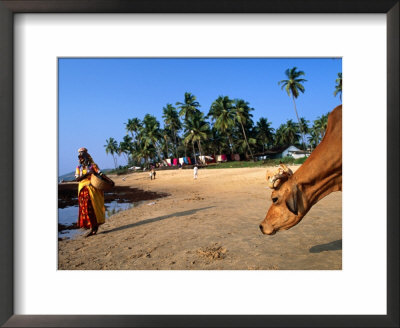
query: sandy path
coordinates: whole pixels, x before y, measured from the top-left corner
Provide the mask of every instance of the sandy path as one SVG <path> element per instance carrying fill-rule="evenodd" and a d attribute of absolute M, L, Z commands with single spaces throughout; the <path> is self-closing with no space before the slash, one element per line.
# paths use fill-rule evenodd
<path fill-rule="evenodd" d="M 266 188 L 265 168 L 199 170 L 199 180 L 193 180 L 193 170 L 158 171 L 156 180 L 150 181 L 147 173 L 136 173 L 125 176 L 125 181 L 120 177 L 113 177 L 117 185 L 128 186 L 145 190 L 168 193 L 170 196 L 152 201 L 146 201 L 142 204 L 129 210 L 115 214 L 101 226 L 98 235 L 88 238 L 80 236 L 73 240 L 59 241 L 59 269 L 181 269 L 223 269 L 236 270 L 259 269 L 267 270 L 308 269 L 336 270 L 342 268 L 342 194 L 338 192 L 331 194 L 315 205 L 301 222 L 290 230 L 277 233 L 273 236 L 262 235 L 258 227 L 271 203 L 270 196 L 271 191 Z"/>

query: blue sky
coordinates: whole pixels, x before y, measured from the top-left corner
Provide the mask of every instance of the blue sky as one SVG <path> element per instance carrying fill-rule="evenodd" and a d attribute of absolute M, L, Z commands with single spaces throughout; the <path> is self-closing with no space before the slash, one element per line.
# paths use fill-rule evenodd
<path fill-rule="evenodd" d="M 59 84 L 58 113 L 59 175 L 74 171 L 77 164 L 77 150 L 81 147 L 86 147 L 101 170 L 114 167 L 112 156 L 105 153 L 106 139 L 112 137 L 119 142 L 126 133 L 125 124 L 129 118 L 137 117 L 141 119 L 148 113 L 156 116 L 163 127 L 162 109 L 168 103 L 183 102 L 185 91 L 194 94 L 201 106 L 200 110 L 207 114 L 212 103 L 219 95 L 244 99 L 256 110 L 252 111 L 254 123 L 261 117 L 266 117 L 275 129 L 290 118 L 296 121 L 292 100 L 283 89 L 278 85 L 278 81 L 285 79 L 285 69 L 295 67 L 305 72 L 305 93 L 300 95 L 296 102 L 299 115 L 312 122 L 318 117 L 329 112 L 341 102 L 338 96 L 334 98 L 333 93 L 338 72 L 342 72 L 342 60 L 337 58 L 285 58 L 141 58 L 81 58 L 59 58 L 58 80 Z M 118 160 L 118 165 L 126 165 L 125 159 L 121 156 Z"/>

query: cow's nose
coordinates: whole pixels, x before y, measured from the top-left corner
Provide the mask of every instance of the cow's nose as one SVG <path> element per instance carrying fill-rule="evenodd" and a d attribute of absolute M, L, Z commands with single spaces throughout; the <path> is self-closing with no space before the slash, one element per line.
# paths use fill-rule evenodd
<path fill-rule="evenodd" d="M 270 235 L 275 233 L 275 230 L 273 226 L 267 222 L 262 222 L 259 226 L 261 231 L 263 234 L 267 234 Z"/>

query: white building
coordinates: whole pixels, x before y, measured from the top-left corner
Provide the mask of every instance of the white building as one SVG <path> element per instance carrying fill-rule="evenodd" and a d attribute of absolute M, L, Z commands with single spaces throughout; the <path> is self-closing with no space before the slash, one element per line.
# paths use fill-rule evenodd
<path fill-rule="evenodd" d="M 310 152 L 301 150 L 296 147 L 292 145 L 292 146 L 289 147 L 282 152 L 282 157 L 287 157 L 289 156 L 295 158 L 295 159 L 304 157 L 308 157 L 310 154 Z"/>

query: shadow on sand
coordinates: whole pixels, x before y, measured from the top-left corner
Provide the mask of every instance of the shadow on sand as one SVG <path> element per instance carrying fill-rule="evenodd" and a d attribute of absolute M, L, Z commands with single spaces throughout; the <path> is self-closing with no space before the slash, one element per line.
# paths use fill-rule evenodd
<path fill-rule="evenodd" d="M 309 252 L 312 253 L 319 253 L 325 251 L 333 251 L 342 250 L 342 240 L 338 240 L 328 243 L 314 246 L 310 248 Z"/>
<path fill-rule="evenodd" d="M 115 228 L 110 230 L 102 231 L 100 234 L 102 233 L 105 234 L 113 232 L 131 228 L 139 226 L 145 224 L 147 224 L 159 221 L 173 217 L 180 217 L 190 215 L 200 211 L 215 207 L 216 206 L 208 206 L 210 207 L 205 207 L 196 209 L 173 213 L 168 215 L 162 216 L 157 217 L 148 219 L 131 224 Z"/>

